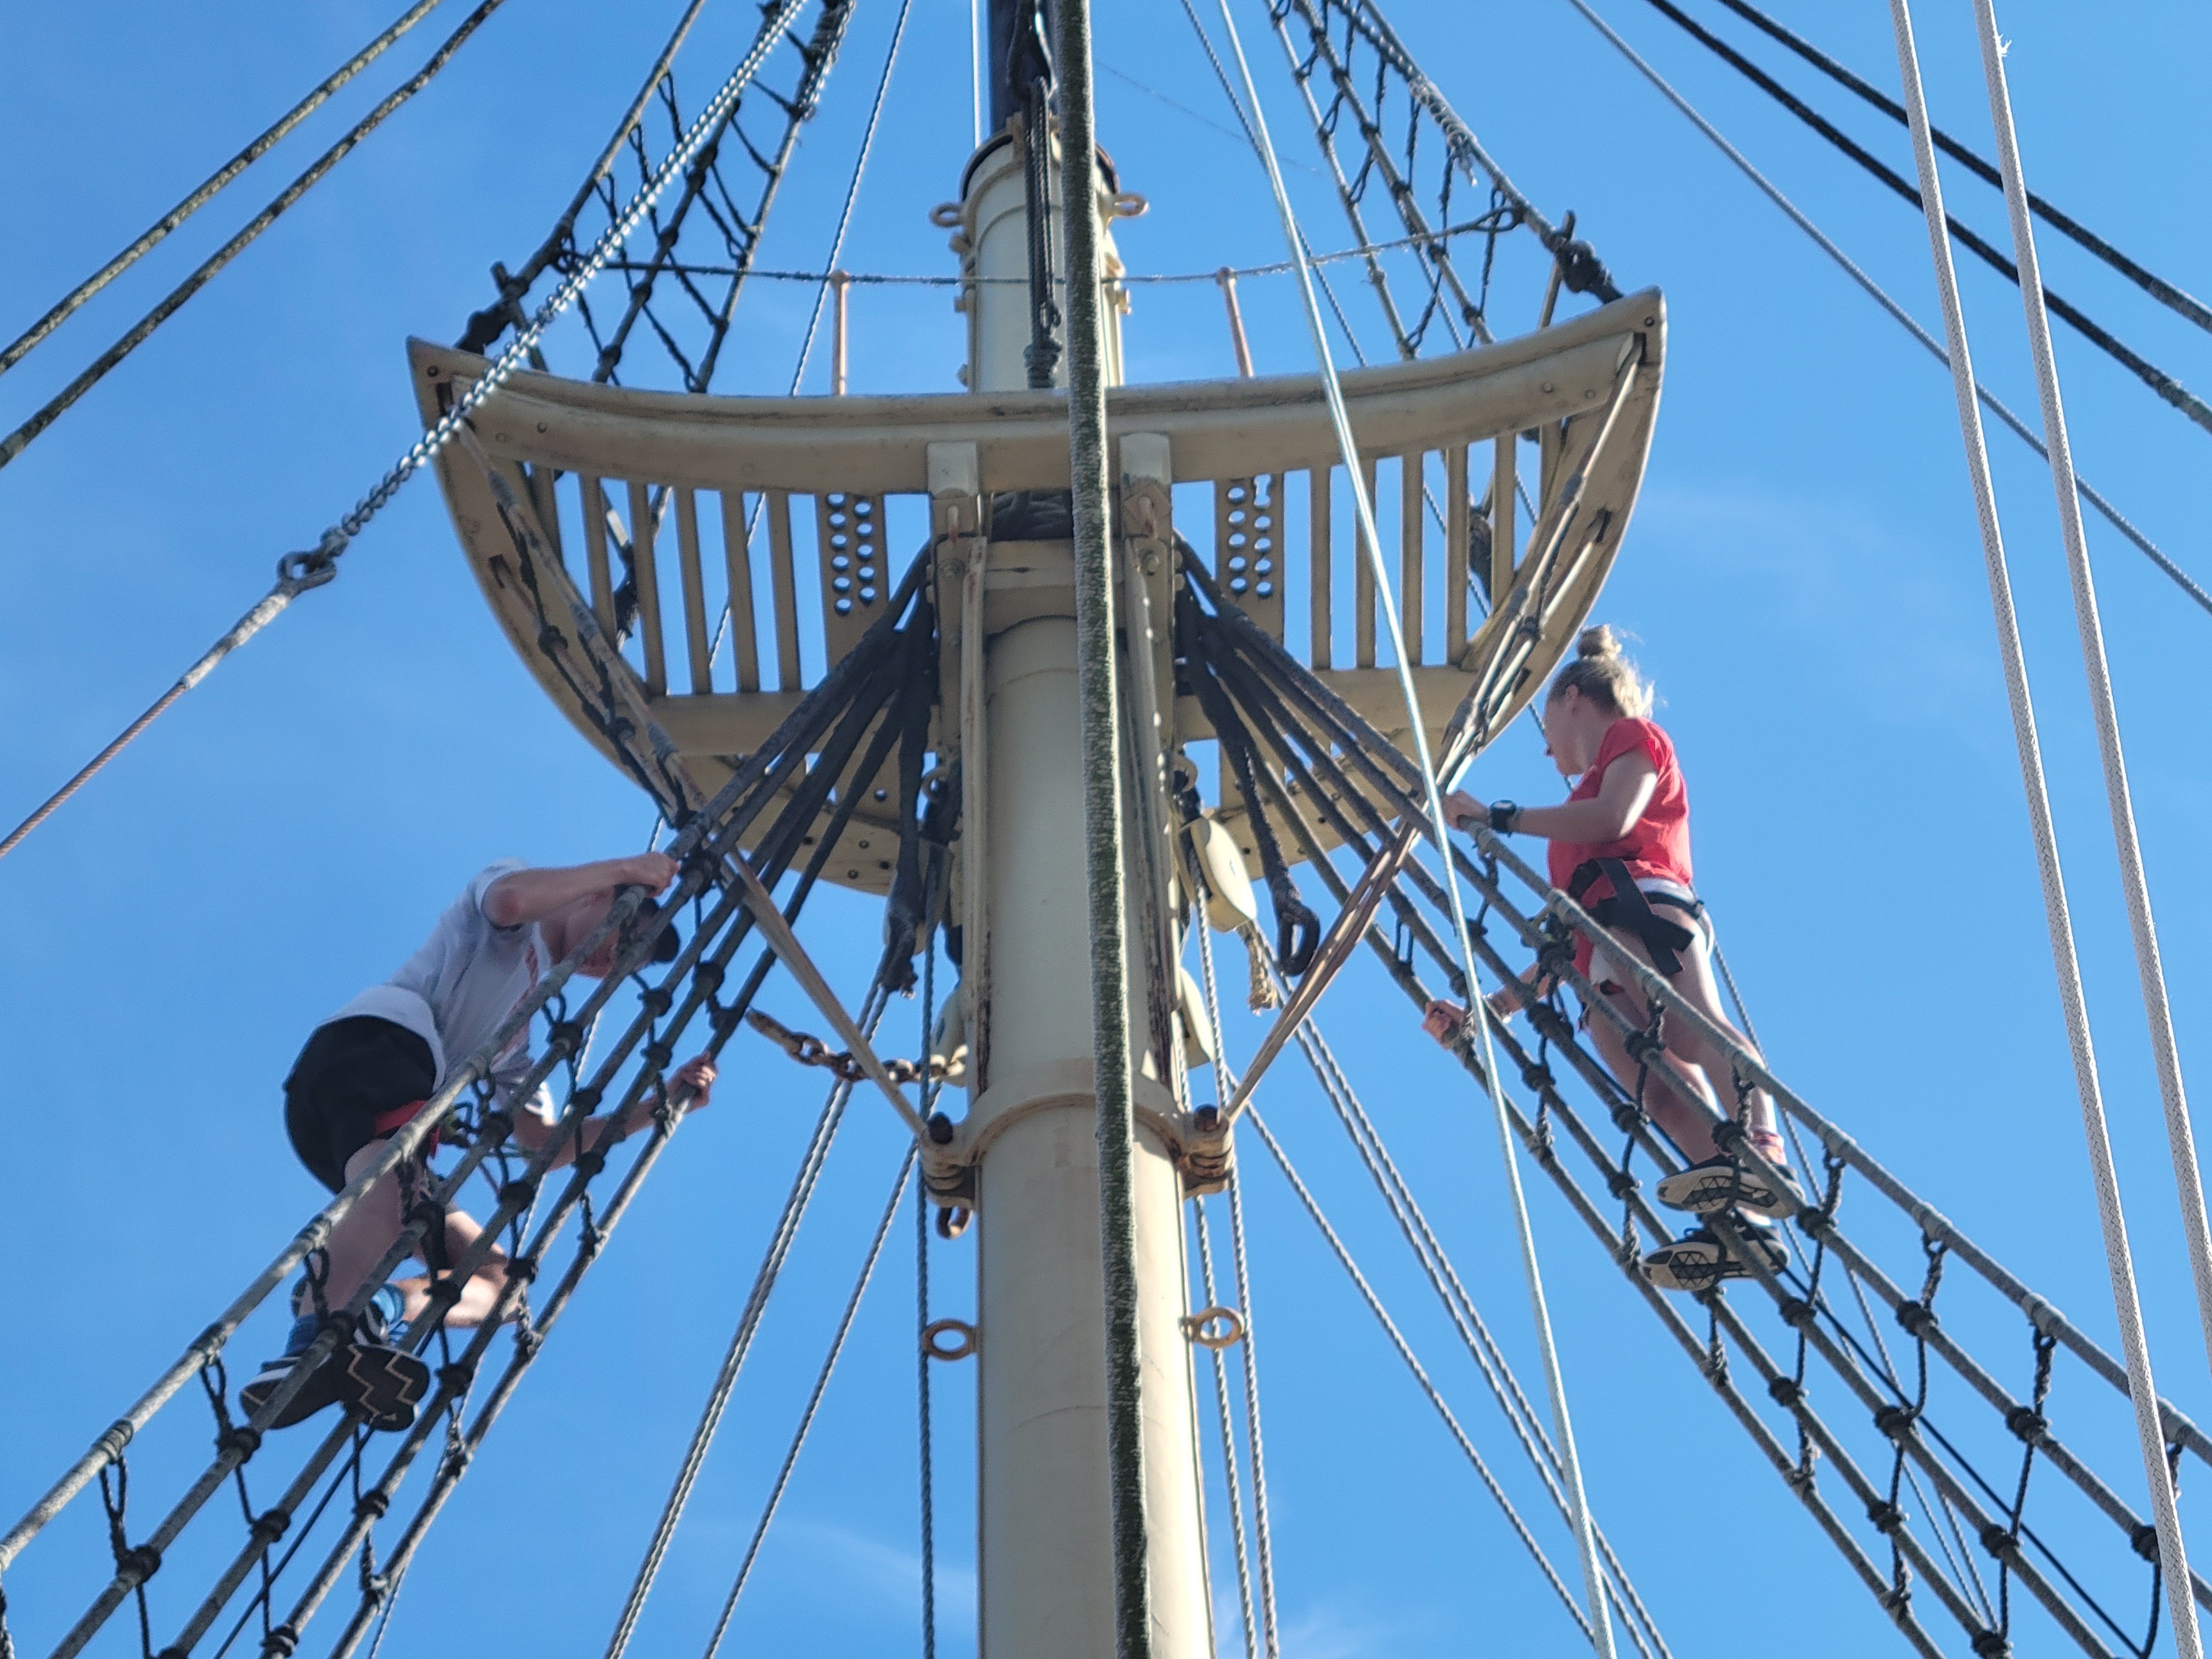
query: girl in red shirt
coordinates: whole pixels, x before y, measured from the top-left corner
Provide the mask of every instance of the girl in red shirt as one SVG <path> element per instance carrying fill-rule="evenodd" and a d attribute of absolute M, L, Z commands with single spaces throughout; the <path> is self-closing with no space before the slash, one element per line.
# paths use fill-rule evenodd
<path fill-rule="evenodd" d="M 1652 696 L 1607 627 L 1584 630 L 1575 658 L 1554 678 L 1541 712 L 1548 755 L 1574 786 L 1562 805 L 1522 809 L 1504 801 L 1488 806 L 1458 791 L 1445 799 L 1446 818 L 1462 829 L 1476 821 L 1548 839 L 1548 877 L 1746 1050 L 1758 1051 L 1723 1014 L 1711 965 L 1711 926 L 1692 888 L 1686 789 L 1669 737 L 1648 718 Z M 1789 1257 L 1768 1218 L 1789 1215 L 1802 1199 L 1793 1181 L 1770 1182 L 1720 1152 L 1712 1133 L 1735 1091 L 1727 1054 L 1686 1021 L 1664 1021 L 1665 1055 L 1650 1068 L 1643 1098 L 1651 1117 L 1690 1160 L 1690 1168 L 1660 1181 L 1661 1202 L 1701 1214 L 1735 1207 L 1740 1227 L 1779 1269 Z M 1747 1270 L 1702 1225 L 1644 1259 L 1645 1276 L 1666 1288 L 1695 1290 Z M 1574 966 L 1638 1029 L 1648 1026 L 1650 1014 L 1632 973 L 1612 960 L 1613 944 L 1576 934 Z M 1780 1170 L 1786 1158 L 1770 1099 L 1756 1089 L 1741 1103 L 1752 1147 Z M 1640 1068 L 1613 1021 L 1590 1019 L 1586 1008 L 1582 1024 L 1614 1075 L 1633 1092 Z M 1466 1011 L 1437 1001 L 1427 1010 L 1424 1029 L 1448 1044 L 1460 1030 Z M 1503 1018 L 1516 1011 L 1530 991 L 1510 986 L 1492 995 L 1491 1008 Z M 1522 983 L 1540 995 L 1540 970 L 1532 965 Z"/>

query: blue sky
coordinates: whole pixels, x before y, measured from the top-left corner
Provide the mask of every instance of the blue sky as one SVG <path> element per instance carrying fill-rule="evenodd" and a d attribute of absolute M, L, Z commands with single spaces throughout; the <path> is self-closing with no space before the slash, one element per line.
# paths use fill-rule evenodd
<path fill-rule="evenodd" d="M 1940 371 L 1557 0 L 1516 8 L 1401 3 L 1401 33 L 1522 187 L 1554 216 L 1571 207 L 1626 288 L 1656 283 L 1670 307 L 1666 394 L 1642 503 L 1598 615 L 1636 635 L 1697 799 L 1698 872 L 1771 1059 L 1808 1098 L 2110 1347 L 2114 1329 L 1949 387 Z M 349 554 L 338 582 L 301 602 L 0 868 L 11 1151 L 0 1160 L 18 1265 L 0 1296 L 0 1509 L 10 1521 L 313 1211 L 278 1126 L 278 1085 L 306 1030 L 416 944 L 467 876 L 492 857 L 564 862 L 629 850 L 648 810 L 538 693 L 475 592 L 434 485 L 404 491 Z M 441 77 L 0 479 L 0 541 L 21 586 L 0 660 L 0 818 L 13 823 L 263 592 L 279 553 L 309 544 L 412 439 L 409 334 L 447 340 L 538 243 L 667 27 L 668 9 L 510 0 Z M 820 1098 L 815 1080 L 745 1036 L 714 1109 L 685 1131 L 441 1524 L 393 1626 L 393 1650 L 586 1646 L 609 1627 Z M 1458 1651 L 1491 1632 L 1519 1650 L 1570 1651 L 1572 1633 L 1255 1147 L 1247 1149 L 1286 1650 L 1305 1659 Z M 93 0 L 15 9 L 0 94 L 11 257 L 0 264 L 0 333 L 35 315 L 386 21 L 382 6 L 241 0 L 217 16 Z M 1784 1628 L 1798 1650 L 1888 1650 L 1885 1620 L 1550 1188 L 1529 1183 L 1597 1510 L 1681 1652 Z M 2155 1358 L 2164 1392 L 2211 1417 L 2046 474 L 2005 435 L 1990 439 Z M 2008 3 L 2012 82 L 2032 185 L 2181 286 L 2203 293 L 2211 254 L 2198 200 L 2209 117 L 2197 91 L 2212 24 L 2177 4 L 2121 10 Z M 911 1237 L 896 1237 L 736 1626 L 736 1641 L 896 1651 L 915 1638 Z M 643 1651 L 704 1639 L 864 1248 L 899 1154 L 888 1115 L 861 1109 L 826 1184 L 644 1631 Z M 1206 271 L 1280 255 L 1263 184 L 1170 0 L 1104 8 L 1097 23 L 1102 137 L 1152 211 L 1119 233 L 1139 272 Z M 2191 663 L 2212 623 L 2093 518 L 2091 536 L 2138 811 L 2185 1062 L 2212 990 L 2212 902 L 2192 877 L 2209 807 Z M 1398 994 L 1359 963 L 1321 1016 L 1532 1382 L 1537 1373 L 1490 1131 L 1465 1081 L 1413 1038 Z M 1647 9 L 1608 0 L 1607 13 L 1930 326 L 1937 323 L 1919 220 Z M 969 141 L 965 13 L 919 0 L 847 255 L 852 269 L 911 273 L 952 267 L 926 210 L 955 193 Z M 2207 438 L 2062 327 L 2057 338 L 2081 470 L 2203 580 L 2195 483 Z M 11 425 L 428 52 L 444 11 L 0 386 Z M 1516 1457 L 1316 1096 L 1287 1066 L 1269 1115 L 1472 1429 L 1501 1468 Z M 866 0 L 763 251 L 765 264 L 819 262 L 888 39 L 893 9 Z M 951 390 L 963 337 L 941 289 L 857 290 L 854 390 Z M 940 1607 L 947 1652 L 972 1644 L 969 1378 L 939 1370 Z M 2212 373 L 2203 338 L 2056 239 L 2043 241 L 2047 281 L 2201 391 Z M 9 1577 L 11 1618 L 42 1652 L 106 1571 L 95 1506 L 38 1542 Z M 1127 326 L 1130 378 L 1233 372 L 1216 293 L 1147 288 Z M 1987 109 L 1964 4 L 1924 6 L 1923 59 L 1941 124 L 1986 148 Z M 748 291 L 723 386 L 781 391 L 811 295 L 793 285 Z M 2113 1395 L 2063 1364 L 2053 1420 L 2133 1503 L 2141 1468 Z M 2035 405 L 2013 291 L 1962 265 L 1978 367 L 2023 412 Z M 1894 84 L 1885 8 L 1777 7 L 1879 85 Z M 828 894 L 805 936 L 856 997 L 874 954 L 871 905 Z M 1309 346 L 1282 279 L 1253 279 L 1243 301 L 1262 373 L 1306 366 Z M 1285 153 L 1304 156 L 1302 118 L 1256 6 L 1238 11 Z M 1477 791 L 1541 800 L 1557 782 L 1526 732 L 1486 757 Z M 2025 1385 L 2020 1322 L 1969 1298 L 1955 1316 L 2015 1389 Z M 147 1437 L 140 1504 L 204 1452 L 198 1423 Z M 1755 52 L 1900 167 L 1902 132 Z M 708 11 L 686 85 L 726 61 L 749 15 Z M 1995 191 L 1954 173 L 1954 210 L 2002 241 Z M 1311 174 L 1291 169 L 1316 246 L 1345 240 Z M 2102 1523 L 2053 1522 L 2102 1573 L 2116 1553 Z M 972 1305 L 958 1247 L 938 1248 L 938 1300 Z M 2139 1620 L 2148 1589 L 2124 1571 L 2098 1579 Z M 1342 286 L 1371 352 L 1384 335 L 1358 283 Z M 1914 1241 L 1880 1233 L 1893 1273 L 1911 1271 Z M 172 1624 L 186 1567 L 155 1582 Z M 264 1317 L 240 1340 L 254 1358 L 276 1334 Z"/>

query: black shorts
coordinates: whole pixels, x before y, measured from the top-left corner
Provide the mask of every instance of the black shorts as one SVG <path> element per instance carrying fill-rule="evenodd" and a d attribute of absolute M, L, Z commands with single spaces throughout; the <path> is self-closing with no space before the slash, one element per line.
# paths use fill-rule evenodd
<path fill-rule="evenodd" d="M 377 1121 L 393 1111 L 425 1100 L 435 1091 L 435 1068 L 428 1044 L 414 1032 L 392 1021 L 367 1016 L 344 1018 L 323 1025 L 313 1032 L 285 1082 L 287 1132 L 295 1150 L 307 1169 L 332 1193 L 345 1186 L 344 1167 L 354 1152 L 380 1137 Z"/>

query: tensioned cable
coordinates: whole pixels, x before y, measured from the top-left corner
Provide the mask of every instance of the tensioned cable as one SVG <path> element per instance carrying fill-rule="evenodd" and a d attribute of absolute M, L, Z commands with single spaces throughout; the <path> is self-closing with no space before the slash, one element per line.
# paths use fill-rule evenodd
<path fill-rule="evenodd" d="M 854 1085 L 842 1079 L 832 1088 L 808 1144 L 702 1411 L 606 1650 L 605 1659 L 619 1659 L 629 1644 L 684 1513 L 814 1193 Z M 872 989 L 861 1013 L 862 1030 L 872 1037 L 890 998 L 880 980 Z"/>
<path fill-rule="evenodd" d="M 7 465 L 310 190 L 368 135 L 432 80 L 482 23 L 505 1 L 483 0 L 415 75 L 389 94 L 245 226 L 40 409 L 0 441 L 0 469 Z"/>
<path fill-rule="evenodd" d="M 1449 833 L 1406 645 L 1353 431 L 1331 354 L 1296 216 L 1282 179 L 1250 69 L 1227 0 L 1218 0 L 1224 29 L 1243 86 L 1253 133 L 1297 270 L 1320 375 L 1347 477 L 1361 538 L 1381 602 L 1376 607 L 1387 623 L 1396 673 L 1425 793 L 1430 830 L 1444 857 L 1444 883 L 1470 1000 L 1481 993 L 1459 885 L 1449 860 Z M 1497 1073 L 1487 1024 L 1477 1020 L 1486 1055 L 1485 1067 L 1548 1389 L 1588 1605 L 1588 1630 L 1601 1659 L 1614 1659 L 1614 1644 L 1559 1361 L 1553 1334 L 1510 1119 Z"/>
<path fill-rule="evenodd" d="M 890 1194 L 773 1486 L 766 1501 L 716 1625 L 704 1650 L 704 1659 L 715 1659 L 805 1445 L 902 1201 L 919 1156 L 918 1145 L 908 1142 Z"/>
<path fill-rule="evenodd" d="M 2033 213 L 2172 310 L 2203 328 L 2212 331 L 2212 308 L 2153 273 L 2039 195 L 2028 191 L 2027 200 Z M 1828 55 L 1744 0 L 1718 0 L 1720 3 L 1904 126 L 1908 120 L 1901 106 Z M 2002 180 L 1997 167 L 1939 128 L 1930 128 L 1934 144 L 1987 183 L 2002 188 Z"/>
<path fill-rule="evenodd" d="M 2033 278 L 2039 264 L 1991 0 L 1975 0 L 1975 12 L 2016 256 L 2027 279 L 2021 290 L 2045 434 L 2133 944 L 2148 1021 L 2208 1358 L 2212 1358 L 2212 1236 L 2208 1231 L 2203 1191 L 2186 1103 L 2177 1043 L 2132 805 L 2110 672 L 2078 502 L 2072 484 L 2072 456 L 2047 319 Z"/>
<path fill-rule="evenodd" d="M 775 0 L 750 48 L 660 166 L 580 263 L 566 276 L 498 357 L 324 537 L 313 550 L 284 556 L 276 586 L 156 701 L 0 843 L 0 857 L 4 857 L 227 657 L 281 614 L 299 594 L 331 580 L 348 544 L 415 474 L 442 452 L 467 421 L 525 362 L 548 330 L 626 241 L 665 189 L 694 160 L 730 106 L 752 79 L 805 0 Z"/>
<path fill-rule="evenodd" d="M 2057 975 L 2077 1085 L 2105 1250 L 2155 1527 L 2175 1645 L 2180 1659 L 2201 1659 L 2202 1649 L 2118 1179 L 2111 1144 L 1999 522 L 1949 243 L 1907 0 L 1889 0 L 1899 62 L 1911 125 L 1968 470 L 1975 502 Z M 2017 181 L 2016 154 L 2006 170 Z"/>
<path fill-rule="evenodd" d="M 316 87 L 282 118 L 161 216 L 126 247 L 56 304 L 0 352 L 0 374 L 11 368 L 93 296 L 155 246 L 295 128 L 304 119 L 437 6 L 439 0 L 416 0 L 405 13 Z"/>
<path fill-rule="evenodd" d="M 1918 207 L 1918 195 L 1909 180 L 1848 136 L 1755 64 L 1690 17 L 1670 0 L 1649 0 L 1652 5 L 1904 200 Z M 2042 291 L 2048 306 L 2094 345 L 2132 373 L 2159 396 L 2208 431 L 2212 431 L 2212 407 L 2061 296 L 2047 289 Z M 2019 269 L 2002 252 L 1958 219 L 1946 214 L 1951 235 L 1992 269 L 2016 284 L 2021 279 Z"/>
<path fill-rule="evenodd" d="M 1261 1650 L 1264 1659 L 1279 1659 L 1280 1648 L 1273 1569 L 1272 1544 L 1251 1299 L 1241 1202 L 1241 1182 L 1232 1167 L 1228 1187 L 1232 1232 L 1232 1259 L 1238 1310 L 1244 1322 L 1244 1336 L 1238 1347 L 1245 1397 L 1247 1433 L 1252 1475 L 1254 1561 L 1258 1582 Z M 1228 1100 L 1235 1091 L 1236 1078 L 1227 1060 L 1209 925 L 1200 915 L 1195 930 L 1199 936 L 1204 1000 L 1212 1043 L 1212 1064 L 1218 1098 Z M 1194 845 L 1182 837 L 1192 891 L 1206 890 Z"/>
<path fill-rule="evenodd" d="M 1939 362 L 1948 362 L 1944 345 L 1858 265 L 1584 0 L 1567 1 L 1670 103 L 1736 166 L 1756 187 L 1833 260 L 1849 276 Z M 2212 614 L 2212 594 L 2193 580 L 2077 473 L 2075 480 L 2082 495 L 2118 531 L 2203 609 Z M 1980 403 L 2047 462 L 2048 453 L 2040 438 L 2008 407 L 1977 380 L 1973 390 Z"/>
<path fill-rule="evenodd" d="M 1248 1107 L 1243 1115 L 1260 1138 L 1370 1310 L 1520 1540 L 1537 1564 L 1570 1614 L 1595 1645 L 1597 1639 L 1568 1585 L 1559 1575 L 1402 1334 L 1255 1107 Z"/>

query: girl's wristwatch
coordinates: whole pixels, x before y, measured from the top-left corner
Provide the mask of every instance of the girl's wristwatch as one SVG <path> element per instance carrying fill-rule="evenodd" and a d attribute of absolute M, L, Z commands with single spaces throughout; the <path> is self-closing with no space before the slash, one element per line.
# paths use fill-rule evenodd
<path fill-rule="evenodd" d="M 1518 805 L 1505 799 L 1492 804 L 1489 808 L 1487 817 L 1488 827 L 1495 832 L 1502 834 L 1514 834 L 1522 810 Z"/>

